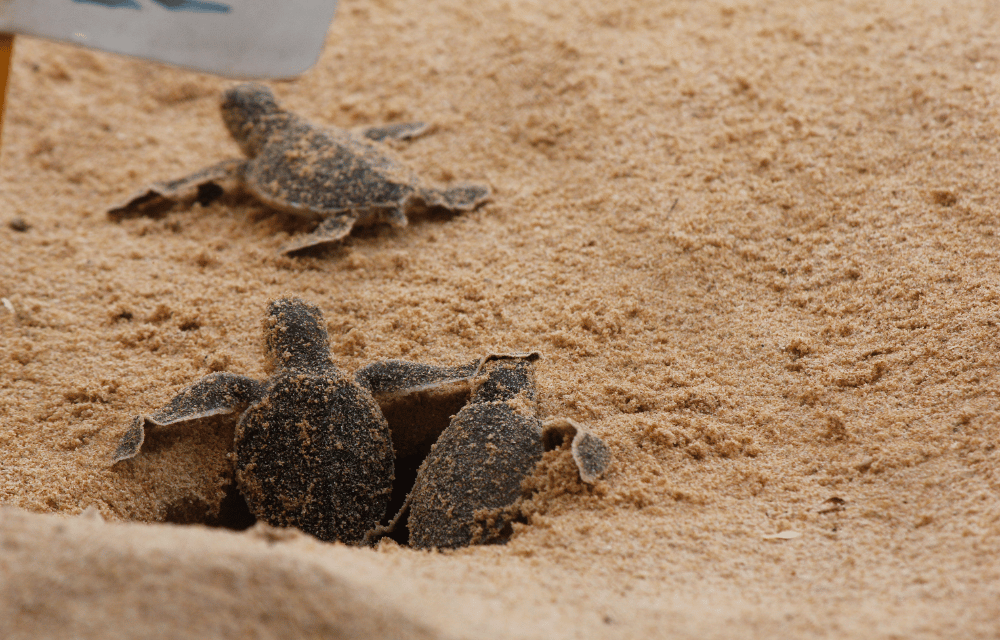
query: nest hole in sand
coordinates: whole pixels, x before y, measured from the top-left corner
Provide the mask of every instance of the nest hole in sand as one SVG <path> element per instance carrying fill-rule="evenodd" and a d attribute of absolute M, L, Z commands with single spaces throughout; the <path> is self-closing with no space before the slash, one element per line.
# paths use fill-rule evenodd
<path fill-rule="evenodd" d="M 205 492 L 194 488 L 180 496 L 174 496 L 165 505 L 164 522 L 186 525 L 197 524 L 240 531 L 253 526 L 257 521 L 235 483 L 231 467 L 221 474 L 219 468 L 230 464 L 222 460 L 232 448 L 235 419 L 211 418 L 218 423 L 208 428 L 204 423 L 197 426 L 177 426 L 148 432 L 144 452 L 154 467 L 178 469 L 179 463 L 189 468 L 185 472 L 192 475 L 201 473 L 214 491 Z M 424 393 L 413 393 L 401 398 L 380 398 L 379 402 L 390 428 L 396 454 L 394 467 L 395 475 L 390 502 L 381 524 L 387 525 L 400 510 L 415 482 L 419 467 L 452 418 L 469 401 L 470 391 L 466 384 L 445 389 L 431 389 Z M 389 537 L 404 546 L 408 541 L 407 519 L 405 513 Z M 195 469 L 192 457 L 201 459 L 200 468 Z M 206 498 L 204 493 L 211 493 L 215 498 Z"/>

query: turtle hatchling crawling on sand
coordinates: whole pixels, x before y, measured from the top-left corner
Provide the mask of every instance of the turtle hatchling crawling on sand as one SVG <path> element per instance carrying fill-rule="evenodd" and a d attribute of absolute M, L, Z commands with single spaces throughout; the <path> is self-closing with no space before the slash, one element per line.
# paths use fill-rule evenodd
<path fill-rule="evenodd" d="M 243 84 L 226 91 L 220 107 L 225 125 L 248 159 L 230 159 L 180 179 L 155 184 L 123 205 L 111 209 L 108 215 L 117 220 L 130 216 L 156 214 L 178 204 L 207 203 L 227 191 L 244 191 L 271 208 L 319 223 L 312 232 L 295 238 L 280 251 L 285 254 L 340 241 L 355 227 L 385 222 L 398 226 L 407 225 L 407 214 L 415 210 L 441 208 L 455 212 L 470 211 L 490 198 L 488 187 L 464 184 L 441 190 L 424 186 L 413 172 L 392 157 L 391 150 L 381 141 L 413 138 L 428 129 L 424 123 L 404 123 L 364 129 L 358 133 L 340 129 L 318 127 L 279 107 L 271 91 L 261 84 Z"/>
<path fill-rule="evenodd" d="M 270 302 L 263 324 L 264 343 L 270 377 L 263 381 L 229 373 L 210 374 L 176 395 L 166 406 L 150 414 L 136 416 L 113 452 L 113 464 L 139 456 L 148 426 L 157 428 L 222 414 L 238 414 L 234 450 L 236 484 L 253 515 L 273 526 L 294 526 L 321 539 L 361 545 L 390 532 L 405 518 L 412 547 L 454 547 L 505 540 L 526 480 L 540 461 L 544 452 L 568 439 L 582 480 L 591 485 L 603 474 L 612 459 L 607 445 L 581 425 L 562 418 L 543 422 L 537 417 L 533 363 L 538 354 L 491 355 L 459 367 L 425 365 L 399 360 L 378 361 L 363 368 L 351 379 L 338 370 L 330 359 L 328 336 L 320 309 L 301 300 L 284 298 Z M 395 461 L 423 456 L 413 486 L 394 519 L 384 527 L 393 487 Z M 430 418 L 442 401 L 469 398 L 441 433 Z"/>

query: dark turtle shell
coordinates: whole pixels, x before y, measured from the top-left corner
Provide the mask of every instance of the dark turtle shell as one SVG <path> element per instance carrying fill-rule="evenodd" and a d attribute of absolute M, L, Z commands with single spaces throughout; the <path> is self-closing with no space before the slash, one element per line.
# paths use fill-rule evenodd
<path fill-rule="evenodd" d="M 236 478 L 240 490 L 252 512 L 274 526 L 299 528 L 323 540 L 338 540 L 349 544 L 362 542 L 366 532 L 378 525 L 387 508 L 391 492 L 394 460 L 388 425 L 371 396 L 353 381 L 339 375 L 327 374 L 288 373 L 275 375 L 262 399 L 247 410 L 240 420 L 235 433 Z"/>
<path fill-rule="evenodd" d="M 395 211 L 409 194 L 417 192 L 417 180 L 414 174 L 369 142 L 346 131 L 320 129 L 296 118 L 285 128 L 274 133 L 255 158 L 249 161 L 244 171 L 244 185 L 258 199 L 272 208 L 312 218 L 322 218 L 328 215 L 353 210 L 360 214 L 359 221 L 365 220 L 367 215 Z"/>

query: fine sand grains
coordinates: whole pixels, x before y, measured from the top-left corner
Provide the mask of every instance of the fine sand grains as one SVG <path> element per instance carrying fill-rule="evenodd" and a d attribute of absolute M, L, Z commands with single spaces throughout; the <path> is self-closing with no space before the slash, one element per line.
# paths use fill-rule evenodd
<path fill-rule="evenodd" d="M 358 620 L 402 635 L 520 637 L 995 637 L 1000 631 L 1000 339 L 998 335 L 1000 15 L 988 2 L 889 2 L 575 1 L 343 0 L 319 65 L 297 80 L 273 84 L 284 105 L 313 123 L 347 127 L 423 120 L 437 129 L 394 150 L 432 184 L 487 183 L 494 201 L 472 212 L 357 230 L 338 249 L 293 259 L 274 255 L 302 225 L 246 199 L 172 211 L 160 219 L 109 220 L 103 211 L 143 186 L 239 155 L 218 116 L 218 97 L 229 81 L 25 38 L 17 39 L 0 171 L 0 502 L 45 516 L 0 510 L 0 539 L 23 550 L 0 555 L 0 597 L 18 634 L 45 617 L 57 634 L 114 637 L 132 615 L 97 598 L 87 611 L 66 604 L 117 558 L 161 572 L 143 614 L 171 625 L 173 604 L 194 612 L 199 601 L 178 596 L 189 583 L 249 598 L 218 610 L 215 637 L 237 637 L 261 580 L 280 579 L 282 593 L 263 596 L 307 634 L 322 635 L 325 605 L 315 588 L 354 571 L 392 612 Z M 266 300 L 283 295 L 306 297 L 322 308 L 336 365 L 349 373 L 380 357 L 456 366 L 488 353 L 536 351 L 540 417 L 562 416 L 586 425 L 611 446 L 614 465 L 593 488 L 580 482 L 570 449 L 547 451 L 511 543 L 440 554 L 408 550 L 387 542 L 370 551 L 298 541 L 275 552 L 254 534 L 66 520 L 91 506 L 108 521 L 192 523 L 218 497 L 218 478 L 231 468 L 232 423 L 179 431 L 124 473 L 106 463 L 130 416 L 161 406 L 188 383 L 212 372 L 232 371 L 263 380 L 257 321 Z M 251 574 L 204 573 L 219 544 Z M 309 593 L 309 608 L 295 609 L 296 592 Z"/>

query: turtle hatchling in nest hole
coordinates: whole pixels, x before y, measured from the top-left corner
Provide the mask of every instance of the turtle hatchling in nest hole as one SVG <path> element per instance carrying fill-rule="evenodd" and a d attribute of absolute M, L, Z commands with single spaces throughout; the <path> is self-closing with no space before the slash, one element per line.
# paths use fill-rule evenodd
<path fill-rule="evenodd" d="M 271 525 L 296 527 L 319 538 L 354 544 L 369 543 L 401 526 L 404 516 L 412 547 L 453 547 L 506 540 L 522 496 L 522 482 L 533 473 L 544 452 L 568 440 L 583 483 L 594 484 L 612 460 L 607 445 L 583 426 L 566 419 L 540 421 L 535 396 L 534 361 L 538 354 L 494 354 L 457 367 L 433 366 L 398 360 L 378 361 L 360 369 L 351 380 L 331 362 L 327 332 L 320 309 L 301 300 L 284 298 L 270 302 L 262 325 L 269 377 L 264 382 L 226 372 L 210 374 L 182 391 L 164 407 L 148 415 L 137 415 L 119 442 L 112 459 L 117 464 L 139 455 L 147 430 L 222 414 L 238 414 L 233 454 L 236 484 L 253 515 Z M 412 487 L 392 521 L 384 525 L 393 488 L 395 461 L 421 459 Z M 469 398 L 441 432 L 439 417 L 447 418 L 465 398 Z"/>
<path fill-rule="evenodd" d="M 486 186 L 462 184 L 441 190 L 423 185 L 416 175 L 397 160 L 383 142 L 390 139 L 402 140 L 414 138 L 429 129 L 424 123 L 402 123 L 363 129 L 356 133 L 342 129 L 318 127 L 279 107 L 271 91 L 266 86 L 251 83 L 237 86 L 224 93 L 221 105 L 223 120 L 247 159 L 230 159 L 177 180 L 158 183 L 108 212 L 112 219 L 159 214 L 176 205 L 207 204 L 226 192 L 244 191 L 268 207 L 318 223 L 313 232 L 293 238 L 280 252 L 286 254 L 343 240 L 354 227 L 384 222 L 397 226 L 407 226 L 407 214 L 422 209 L 442 209 L 458 212 L 472 210 L 489 199 L 490 191 Z"/>

